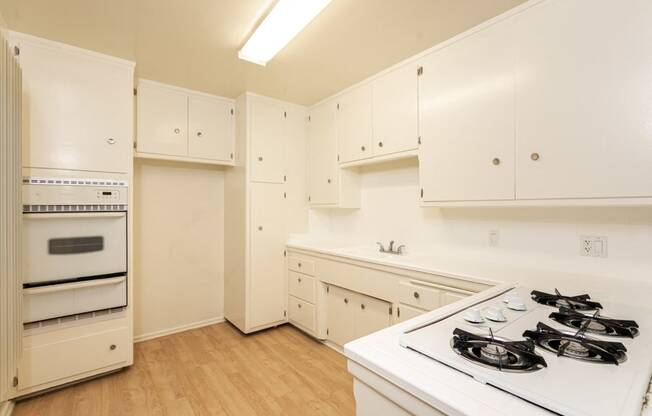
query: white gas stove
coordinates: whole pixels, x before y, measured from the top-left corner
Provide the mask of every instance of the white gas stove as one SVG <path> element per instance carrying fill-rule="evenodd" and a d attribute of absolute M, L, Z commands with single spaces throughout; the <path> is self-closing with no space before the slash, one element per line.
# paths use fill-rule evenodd
<path fill-rule="evenodd" d="M 652 373 L 652 317 L 649 310 L 618 304 L 601 304 L 586 296 L 564 296 L 554 292 L 544 293 L 521 287 L 516 287 L 500 295 L 442 317 L 405 333 L 400 339 L 401 346 L 413 350 L 470 376 L 476 380 L 506 392 L 555 413 L 567 416 L 639 415 Z"/>

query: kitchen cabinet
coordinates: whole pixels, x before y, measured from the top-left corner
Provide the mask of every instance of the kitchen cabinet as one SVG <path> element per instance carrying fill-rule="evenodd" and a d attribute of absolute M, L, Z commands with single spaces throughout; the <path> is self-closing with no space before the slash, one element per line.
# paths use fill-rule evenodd
<path fill-rule="evenodd" d="M 652 38 L 652 3 L 645 0 L 621 2 L 584 0 L 580 1 L 549 1 L 538 4 L 516 17 L 516 135 L 516 199 L 618 198 L 652 196 L 652 141 L 651 106 L 652 86 L 649 75 L 652 71 L 652 56 L 649 52 Z"/>
<path fill-rule="evenodd" d="M 19 58 L 23 76 L 22 125 L 22 167 L 31 168 L 63 169 L 120 173 L 131 172 L 133 133 L 133 83 L 134 63 L 105 55 L 19 33 L 11 33 L 11 40 L 20 50 Z"/>
<path fill-rule="evenodd" d="M 391 303 L 345 289 L 335 286 L 329 286 L 328 293 L 328 324 L 327 339 L 340 346 L 348 342 L 387 327 L 391 324 Z"/>
<path fill-rule="evenodd" d="M 220 160 L 231 160 L 233 151 L 232 147 L 233 123 L 231 123 L 233 107 L 230 102 L 199 96 L 190 96 L 188 100 L 188 156 L 194 158 Z"/>
<path fill-rule="evenodd" d="M 274 183 L 284 183 L 286 146 L 286 111 L 281 104 L 270 100 L 256 100 L 251 103 L 250 131 L 251 137 L 251 169 L 252 181 Z"/>
<path fill-rule="evenodd" d="M 326 207 L 359 208 L 360 204 L 359 183 L 359 176 L 357 172 L 349 169 L 340 169 L 337 162 L 337 137 L 336 118 L 337 106 L 334 101 L 328 101 L 310 109 L 307 132 L 308 136 L 307 153 L 308 199 L 312 207 Z"/>
<path fill-rule="evenodd" d="M 288 295 L 288 265 L 303 273 L 297 262 L 287 258 L 285 246 L 289 233 L 303 233 L 307 232 L 308 206 L 305 190 L 306 130 L 307 108 L 252 94 L 246 93 L 236 99 L 235 151 L 236 165 L 225 171 L 224 187 L 229 196 L 224 202 L 224 258 L 225 294 L 224 317 L 245 334 L 292 321 L 309 332 L 313 324 L 311 308 L 304 291 L 292 292 Z M 258 155 L 263 156 L 263 162 L 273 162 L 276 166 L 272 169 L 258 163 Z M 277 156 L 267 157 L 274 148 Z M 267 123 L 278 124 L 266 129 Z"/>
<path fill-rule="evenodd" d="M 350 162 L 371 157 L 373 153 L 372 120 L 372 85 L 368 83 L 351 90 L 343 94 L 337 98 L 336 115 L 337 136 L 339 160 L 340 163 Z"/>
<path fill-rule="evenodd" d="M 251 272 L 250 289 L 251 315 L 250 326 L 257 326 L 262 325 L 270 321 L 279 321 L 284 319 L 286 290 L 284 249 L 286 236 L 285 222 L 278 219 L 284 215 L 285 209 L 284 184 L 251 183 L 251 226 L 250 230 L 251 252 L 249 262 Z"/>
<path fill-rule="evenodd" d="M 137 100 L 137 139 L 136 143 L 137 157 L 164 159 L 193 162 L 232 165 L 234 157 L 234 124 L 235 114 L 232 100 L 146 80 L 140 79 L 138 83 Z"/>
<path fill-rule="evenodd" d="M 379 156 L 417 149 L 418 145 L 418 106 L 417 64 L 412 63 L 400 67 L 376 79 L 372 83 L 373 150 L 373 156 Z"/>
<path fill-rule="evenodd" d="M 408 305 L 402 304 L 397 305 L 397 322 L 402 322 L 413 318 L 421 315 L 430 311 L 418 308 L 416 308 Z"/>
<path fill-rule="evenodd" d="M 423 201 L 486 201 L 514 199 L 514 78 L 513 74 L 514 58 L 514 23 L 507 20 L 472 34 L 443 49 L 434 52 L 422 59 L 422 74 L 419 78 L 419 122 L 421 138 L 419 153 L 419 172 Z"/>

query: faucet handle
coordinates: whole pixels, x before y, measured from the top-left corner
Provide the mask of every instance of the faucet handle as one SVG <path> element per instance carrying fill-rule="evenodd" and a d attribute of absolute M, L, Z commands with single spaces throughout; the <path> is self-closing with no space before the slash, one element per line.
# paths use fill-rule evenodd
<path fill-rule="evenodd" d="M 395 241 L 393 240 L 392 239 L 389 243 L 389 252 L 393 252 L 394 249 L 393 249 Z"/>
<path fill-rule="evenodd" d="M 376 242 L 377 245 L 379 245 L 379 251 L 382 252 L 386 252 L 385 248 L 381 242 Z"/>
<path fill-rule="evenodd" d="M 403 254 L 404 252 L 403 250 L 405 249 L 405 245 L 401 245 L 397 248 L 396 253 L 399 254 Z"/>

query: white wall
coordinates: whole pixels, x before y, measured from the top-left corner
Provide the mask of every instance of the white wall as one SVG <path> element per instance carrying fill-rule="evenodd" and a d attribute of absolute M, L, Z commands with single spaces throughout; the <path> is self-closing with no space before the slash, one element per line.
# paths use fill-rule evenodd
<path fill-rule="evenodd" d="M 310 219 L 311 235 L 348 243 L 372 245 L 377 241 L 395 240 L 406 245 L 411 252 L 427 252 L 495 262 L 504 262 L 541 268 L 632 280 L 645 280 L 652 284 L 652 208 L 642 208 L 420 208 L 418 202 L 418 162 L 414 159 L 361 168 L 362 206 L 361 210 L 311 210 Z M 608 236 L 608 258 L 580 257 L 580 235 Z M 490 248 L 488 234 L 490 230 L 499 230 L 499 246 Z"/>
<path fill-rule="evenodd" d="M 223 315 L 224 213 L 224 175 L 221 168 L 212 166 L 136 159 L 134 173 L 134 200 L 135 212 L 134 249 L 135 263 L 134 316 L 135 336 L 137 340 L 166 333 L 181 328 L 220 319 Z"/>

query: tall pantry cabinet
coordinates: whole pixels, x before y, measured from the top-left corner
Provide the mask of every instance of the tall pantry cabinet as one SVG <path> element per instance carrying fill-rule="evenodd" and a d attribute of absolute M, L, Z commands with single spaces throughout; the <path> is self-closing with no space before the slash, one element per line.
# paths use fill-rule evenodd
<path fill-rule="evenodd" d="M 305 146 L 307 110 L 303 107 L 247 93 L 236 99 L 236 122 L 235 167 L 225 172 L 225 281 L 225 318 L 242 331 L 248 333 L 287 322 L 287 290 L 285 246 L 289 233 L 306 231 L 308 206 L 305 179 Z"/>

